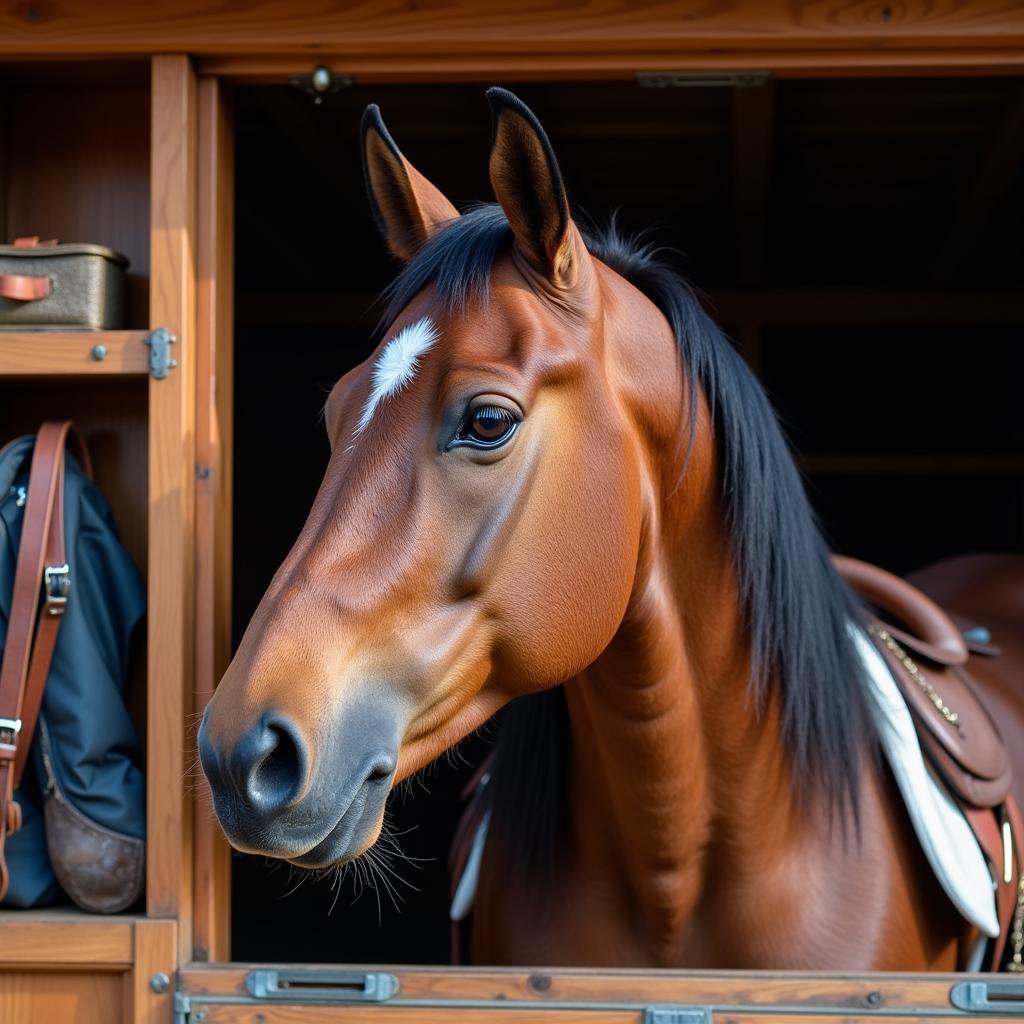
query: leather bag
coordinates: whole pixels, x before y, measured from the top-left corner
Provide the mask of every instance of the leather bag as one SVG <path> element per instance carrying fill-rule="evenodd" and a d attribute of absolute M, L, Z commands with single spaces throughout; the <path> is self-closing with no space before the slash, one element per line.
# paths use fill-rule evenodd
<path fill-rule="evenodd" d="M 28 907 L 56 902 L 64 892 L 85 911 L 116 912 L 132 906 L 143 893 L 145 876 L 145 792 L 134 729 L 123 698 L 131 635 L 144 613 L 144 588 L 134 565 L 118 540 L 109 506 L 92 480 L 88 453 L 70 423 L 44 423 L 37 435 L 18 438 L 0 451 L 0 798 L 0 896 L 5 906 Z"/>
<path fill-rule="evenodd" d="M 0 330 L 25 330 L 113 329 L 124 326 L 127 258 L 107 247 L 86 243 L 59 243 L 55 240 L 41 241 L 34 236 L 16 239 L 12 245 L 0 245 Z"/>

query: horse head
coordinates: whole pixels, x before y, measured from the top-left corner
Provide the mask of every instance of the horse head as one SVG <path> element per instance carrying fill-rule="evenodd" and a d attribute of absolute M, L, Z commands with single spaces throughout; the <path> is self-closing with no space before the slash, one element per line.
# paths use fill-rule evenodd
<path fill-rule="evenodd" d="M 391 252 L 406 265 L 391 291 L 384 334 L 374 354 L 335 384 L 325 407 L 332 454 L 318 495 L 297 542 L 270 584 L 202 720 L 198 746 L 218 817 L 233 846 L 316 868 L 345 862 L 365 852 L 378 839 L 389 790 L 480 726 L 512 698 L 559 685 L 592 663 L 619 629 L 633 591 L 645 525 L 654 514 L 648 481 L 659 459 L 670 476 L 686 457 L 677 442 L 687 403 L 680 389 L 679 358 L 668 322 L 651 301 L 590 253 L 574 221 L 551 145 L 533 114 L 513 94 L 494 88 L 488 94 L 494 122 L 489 172 L 498 203 L 463 214 L 402 155 L 373 105 L 362 119 L 363 159 L 371 206 Z"/>

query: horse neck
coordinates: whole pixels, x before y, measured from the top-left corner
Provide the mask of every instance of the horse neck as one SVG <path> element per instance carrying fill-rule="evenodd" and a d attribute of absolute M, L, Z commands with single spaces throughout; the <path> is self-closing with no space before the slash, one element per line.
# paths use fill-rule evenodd
<path fill-rule="evenodd" d="M 584 871 L 601 876 L 638 910 L 654 957 L 666 963 L 678 962 L 692 918 L 717 878 L 740 870 L 748 875 L 764 860 L 765 844 L 775 838 L 777 854 L 792 834 L 795 813 L 775 702 L 770 698 L 760 714 L 749 697 L 750 651 L 719 491 L 717 465 L 706 409 L 702 412 L 684 483 L 672 497 L 659 502 L 652 482 L 635 586 L 623 624 L 602 657 L 566 686 L 571 735 L 570 806 L 574 809 L 570 835 Z"/>

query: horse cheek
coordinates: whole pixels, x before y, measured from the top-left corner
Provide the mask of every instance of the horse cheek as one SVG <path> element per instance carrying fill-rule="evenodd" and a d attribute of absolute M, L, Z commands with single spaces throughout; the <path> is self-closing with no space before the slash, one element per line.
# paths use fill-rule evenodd
<path fill-rule="evenodd" d="M 531 494 L 531 505 L 510 551 L 514 575 L 503 589 L 515 613 L 506 620 L 505 653 L 517 677 L 514 687 L 521 693 L 555 686 L 579 673 L 596 659 L 615 635 L 626 611 L 635 575 L 641 526 L 638 469 L 623 457 L 621 444 L 603 445 L 586 461 L 579 459 L 577 450 L 556 460 Z"/>

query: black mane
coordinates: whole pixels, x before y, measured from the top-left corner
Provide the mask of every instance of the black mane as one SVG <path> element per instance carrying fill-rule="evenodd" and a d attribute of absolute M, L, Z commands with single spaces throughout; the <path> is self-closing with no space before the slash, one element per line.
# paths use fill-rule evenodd
<path fill-rule="evenodd" d="M 854 600 L 833 567 L 787 443 L 762 388 L 727 339 L 711 321 L 685 281 L 659 258 L 651 247 L 622 236 L 613 222 L 607 230 L 586 232 L 587 249 L 654 301 L 665 315 L 675 335 L 691 393 L 700 387 L 708 400 L 722 462 L 722 494 L 731 535 L 742 604 L 751 639 L 753 658 L 751 693 L 760 704 L 772 679 L 780 685 L 783 740 L 791 760 L 793 785 L 801 796 L 822 795 L 830 813 L 849 805 L 856 815 L 860 758 L 870 732 L 860 679 L 862 670 L 846 625 L 859 616 Z M 536 884 L 553 860 L 566 813 L 564 780 L 568 739 L 568 723 L 563 691 L 559 689 L 516 700 L 502 713 L 490 787 L 493 837 L 512 853 L 511 861 Z M 494 259 L 512 238 L 508 223 L 498 205 L 475 207 L 435 236 L 401 272 L 388 291 L 385 322 L 389 322 L 429 283 L 449 312 L 463 312 L 471 301 L 487 302 Z"/>

